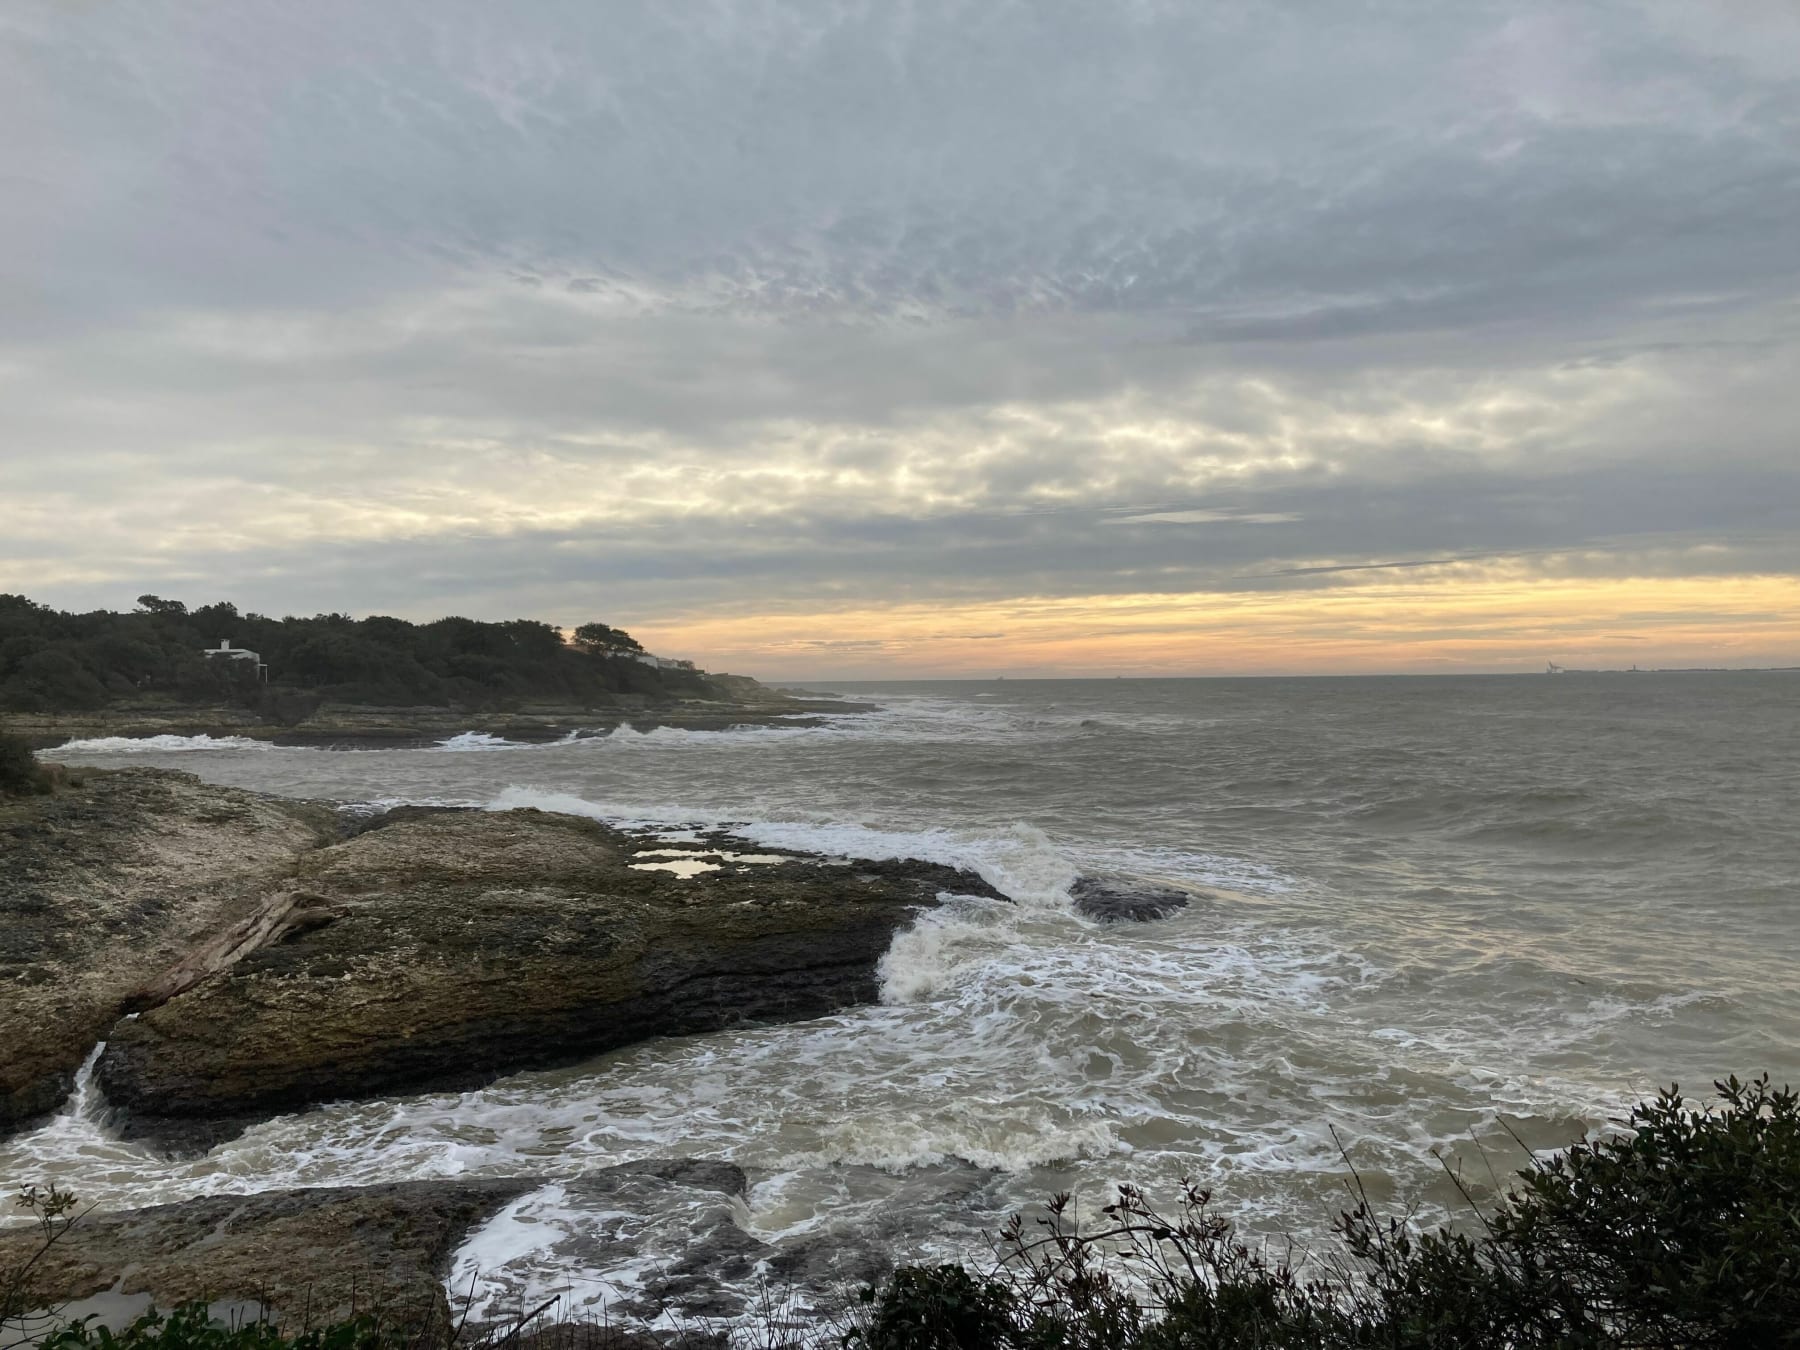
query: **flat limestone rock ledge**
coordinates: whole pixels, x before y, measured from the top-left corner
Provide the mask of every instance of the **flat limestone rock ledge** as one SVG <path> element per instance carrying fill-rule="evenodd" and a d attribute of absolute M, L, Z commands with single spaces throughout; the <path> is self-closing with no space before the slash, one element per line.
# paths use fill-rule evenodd
<path fill-rule="evenodd" d="M 277 1322 L 319 1324 L 369 1310 L 408 1324 L 447 1325 L 451 1314 L 440 1279 L 464 1234 L 515 1198 L 543 1184 L 536 1179 L 436 1181 L 212 1196 L 139 1210 L 84 1215 L 44 1254 L 30 1274 L 29 1297 L 39 1307 L 52 1308 L 109 1291 L 123 1296 L 148 1294 L 163 1311 L 192 1300 L 259 1302 Z M 35 1228 L 0 1230 L 0 1269 L 16 1268 L 40 1246 Z"/>
<path fill-rule="evenodd" d="M 150 769 L 65 774 L 55 795 L 0 800 L 0 1135 L 55 1107 L 69 1094 L 77 1069 L 118 1017 L 155 997 L 149 987 L 212 938 L 254 928 L 272 904 L 284 913 L 271 919 L 271 932 L 283 923 L 297 858 L 338 834 L 337 814 L 328 808 L 204 784 L 190 774 Z"/>
<path fill-rule="evenodd" d="M 793 855 L 773 864 L 732 862 L 693 878 L 633 867 L 636 856 L 668 847 L 583 818 L 524 810 L 495 813 L 414 809 L 297 859 L 291 886 L 308 921 L 109 1031 L 96 1079 L 133 1133 L 179 1144 L 203 1121 L 243 1122 L 325 1101 L 431 1088 L 470 1088 L 509 1071 L 575 1061 L 655 1036 L 707 1032 L 745 1021 L 783 1021 L 824 1014 L 878 996 L 877 964 L 896 930 L 944 891 L 997 895 L 974 875 L 931 864 L 836 862 Z"/>

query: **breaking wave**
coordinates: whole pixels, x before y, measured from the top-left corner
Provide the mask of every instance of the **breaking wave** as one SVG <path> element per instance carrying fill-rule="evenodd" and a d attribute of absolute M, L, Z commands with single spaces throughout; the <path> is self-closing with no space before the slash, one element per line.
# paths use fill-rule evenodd
<path fill-rule="evenodd" d="M 270 751 L 276 748 L 267 741 L 244 736 L 178 735 L 165 734 L 145 737 L 125 737 L 117 736 L 72 740 L 54 748 L 56 754 L 114 755 L 119 754 L 157 754 L 214 751 Z"/>

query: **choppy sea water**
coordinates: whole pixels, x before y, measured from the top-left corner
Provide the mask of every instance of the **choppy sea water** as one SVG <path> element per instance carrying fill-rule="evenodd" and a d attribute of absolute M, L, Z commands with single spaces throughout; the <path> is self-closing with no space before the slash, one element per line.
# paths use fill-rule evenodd
<path fill-rule="evenodd" d="M 1029 681 L 834 686 L 885 710 L 812 727 L 630 732 L 541 747 L 463 736 L 435 750 L 328 752 L 227 741 L 88 742 L 60 753 L 76 763 L 165 763 L 222 783 L 347 803 L 414 801 L 565 810 L 679 830 L 723 824 L 762 844 L 865 857 L 914 856 L 972 867 L 1017 903 L 955 899 L 899 937 L 883 964 L 883 1003 L 811 1022 L 655 1042 L 563 1070 L 514 1075 L 480 1091 L 340 1104 L 271 1121 L 197 1159 L 171 1160 L 113 1138 L 91 1090 L 45 1128 L 0 1145 L 0 1179 L 61 1180 L 108 1208 L 232 1190 L 470 1175 L 571 1174 L 643 1156 L 729 1157 L 752 1175 L 746 1226 L 763 1238 L 852 1230 L 875 1233 L 899 1259 L 977 1254 L 1005 1214 L 1066 1189 L 1097 1206 L 1121 1180 L 1160 1190 L 1192 1175 L 1253 1231 L 1315 1237 L 1330 1226 L 1352 1163 L 1377 1202 L 1455 1207 L 1440 1154 L 1478 1191 L 1520 1153 L 1570 1143 L 1670 1080 L 1696 1092 L 1728 1071 L 1800 1082 L 1800 680 L 1784 673 L 1480 678 Z M 561 1269 L 545 1250 L 566 1225 L 554 1186 L 525 1200 L 470 1242 L 453 1279 L 507 1263 L 533 1285 L 596 1298 L 630 1284 L 634 1272 Z M 1140 926 L 1098 926 L 1072 913 L 1067 888 L 1081 874 L 1147 878 L 1193 891 L 1179 917 Z"/>

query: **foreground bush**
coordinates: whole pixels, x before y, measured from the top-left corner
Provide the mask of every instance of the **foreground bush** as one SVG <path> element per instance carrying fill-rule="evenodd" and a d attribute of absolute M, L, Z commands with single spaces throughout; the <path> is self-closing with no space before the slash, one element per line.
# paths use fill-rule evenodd
<path fill-rule="evenodd" d="M 386 1328 L 372 1319 L 356 1319 L 286 1337 L 276 1325 L 257 1319 L 233 1325 L 212 1318 L 205 1303 L 190 1303 L 165 1315 L 152 1309 L 118 1332 L 77 1322 L 57 1330 L 42 1341 L 38 1350 L 291 1350 L 401 1350 L 415 1344 L 408 1335 Z"/>
<path fill-rule="evenodd" d="M 1061 1196 L 1035 1233 L 1015 1220 L 1004 1235 L 1004 1264 L 982 1280 L 957 1267 L 904 1270 L 870 1298 L 865 1323 L 846 1339 L 859 1350 L 1200 1350 L 1212 1347 L 1390 1347 L 1394 1350 L 1458 1347 L 1742 1347 L 1800 1346 L 1800 1098 L 1765 1078 L 1749 1084 L 1720 1082 L 1714 1110 L 1687 1108 L 1675 1088 L 1632 1110 L 1628 1134 L 1583 1144 L 1524 1170 L 1513 1195 L 1469 1232 L 1416 1233 L 1397 1221 L 1377 1219 L 1365 1199 L 1340 1217 L 1335 1248 L 1298 1263 L 1246 1247 L 1211 1209 L 1210 1194 L 1190 1187 L 1174 1215 L 1159 1214 L 1139 1191 L 1124 1187 L 1099 1230 L 1078 1231 Z"/>
<path fill-rule="evenodd" d="M 46 790 L 48 780 L 28 744 L 20 738 L 0 731 L 0 795 L 23 795 Z"/>

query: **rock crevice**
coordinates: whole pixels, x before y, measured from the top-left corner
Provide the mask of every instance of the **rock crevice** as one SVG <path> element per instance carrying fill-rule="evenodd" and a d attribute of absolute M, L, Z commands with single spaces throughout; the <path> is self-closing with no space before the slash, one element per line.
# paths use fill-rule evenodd
<path fill-rule="evenodd" d="M 0 1133 L 53 1109 L 68 1095 L 80 1064 L 121 1014 L 154 1003 L 187 978 L 174 975 L 187 962 L 215 968 L 295 919 L 292 910 L 269 920 L 272 901 L 292 891 L 298 859 L 338 836 L 336 813 L 325 807 L 206 785 L 190 774 L 150 769 L 67 775 L 56 794 L 0 802 Z"/>

